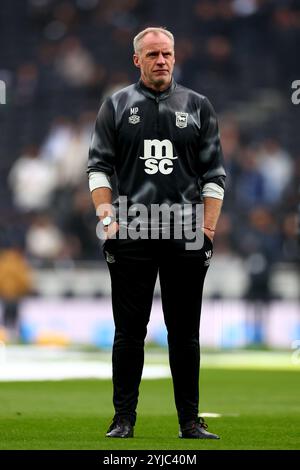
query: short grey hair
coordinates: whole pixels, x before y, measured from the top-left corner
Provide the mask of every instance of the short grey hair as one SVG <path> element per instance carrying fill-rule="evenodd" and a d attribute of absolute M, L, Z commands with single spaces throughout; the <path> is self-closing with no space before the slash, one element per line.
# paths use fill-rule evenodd
<path fill-rule="evenodd" d="M 172 33 L 166 29 L 162 27 L 149 27 L 143 30 L 134 37 L 133 44 L 134 51 L 137 55 L 140 52 L 141 48 L 141 41 L 144 37 L 146 34 L 151 33 L 157 34 L 161 33 L 165 34 L 171 41 L 174 49 L 174 44 L 175 42 L 174 37 Z"/>

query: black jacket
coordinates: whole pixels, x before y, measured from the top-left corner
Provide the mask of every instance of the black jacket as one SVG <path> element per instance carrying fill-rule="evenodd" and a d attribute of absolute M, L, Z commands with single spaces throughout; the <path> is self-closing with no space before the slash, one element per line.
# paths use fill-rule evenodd
<path fill-rule="evenodd" d="M 205 183 L 213 182 L 224 188 L 225 175 L 216 114 L 207 98 L 178 84 L 173 80 L 170 87 L 166 90 L 158 93 L 148 88 L 140 81 L 117 92 L 105 100 L 99 111 L 89 153 L 88 172 L 100 171 L 112 176 L 116 172 L 119 196 L 127 196 L 129 204 L 142 203 L 149 207 L 153 204 L 195 204 L 201 202 L 201 189 Z"/>

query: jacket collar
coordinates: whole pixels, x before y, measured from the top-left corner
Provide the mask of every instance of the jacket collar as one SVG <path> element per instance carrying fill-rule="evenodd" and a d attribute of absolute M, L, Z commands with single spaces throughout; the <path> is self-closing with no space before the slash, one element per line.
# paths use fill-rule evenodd
<path fill-rule="evenodd" d="M 148 87 L 143 83 L 141 79 L 138 81 L 137 86 L 138 88 L 146 97 L 159 101 L 166 99 L 170 94 L 172 94 L 175 89 L 177 84 L 176 83 L 173 77 L 172 76 L 172 80 L 170 86 L 165 90 L 161 92 L 157 92 L 152 89 Z"/>

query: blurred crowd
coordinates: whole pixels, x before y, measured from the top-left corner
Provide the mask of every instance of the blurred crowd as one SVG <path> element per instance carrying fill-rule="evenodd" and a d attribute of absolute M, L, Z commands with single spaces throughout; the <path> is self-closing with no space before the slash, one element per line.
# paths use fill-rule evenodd
<path fill-rule="evenodd" d="M 299 259 L 297 244 L 298 219 L 297 214 L 300 180 L 299 131 L 289 93 L 292 80 L 300 78 L 300 61 L 296 60 L 300 34 L 300 4 L 295 1 L 263 0 L 191 0 L 171 2 L 135 0 L 29 0 L 21 2 L 18 12 L 8 0 L 3 0 L 0 38 L 7 46 L 1 50 L 0 76 L 8 85 L 8 110 L 1 122 L 4 132 L 0 137 L 1 151 L 1 248 L 15 245 L 21 247 L 31 262 L 42 266 L 56 262 L 66 263 L 78 260 L 99 260 L 101 252 L 95 233 L 96 217 L 91 203 L 85 171 L 90 138 L 101 99 L 114 90 L 137 80 L 138 76 L 132 64 L 132 37 L 147 25 L 165 25 L 175 34 L 176 46 L 175 78 L 182 84 L 208 96 L 213 103 L 220 118 L 221 136 L 228 178 L 224 210 L 219 222 L 215 244 L 217 253 L 242 257 L 261 292 L 265 289 L 262 279 L 276 262 L 298 263 Z M 267 102 L 267 90 L 272 91 L 273 103 Z"/>

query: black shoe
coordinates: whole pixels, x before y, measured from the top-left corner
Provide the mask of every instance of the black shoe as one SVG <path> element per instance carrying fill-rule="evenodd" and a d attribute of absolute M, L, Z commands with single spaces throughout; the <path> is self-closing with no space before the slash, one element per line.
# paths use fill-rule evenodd
<path fill-rule="evenodd" d="M 115 418 L 114 418 L 112 423 L 109 428 L 106 434 L 106 437 L 119 438 L 128 438 L 133 437 L 134 433 L 133 434 L 133 429 L 134 429 L 130 421 L 125 418 L 119 417 Z"/>
<path fill-rule="evenodd" d="M 208 426 L 202 417 L 201 417 L 194 420 L 190 421 L 181 426 L 180 425 L 179 436 L 180 438 L 201 439 L 221 439 L 218 435 L 211 433 L 206 430 Z"/>

